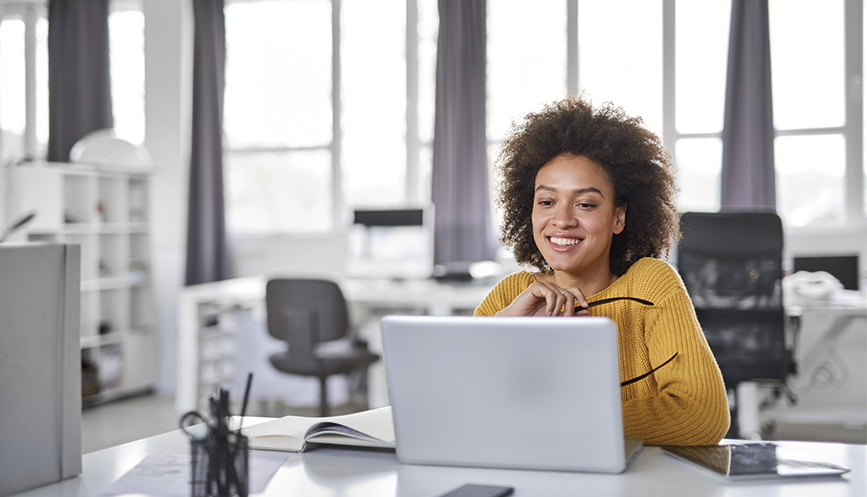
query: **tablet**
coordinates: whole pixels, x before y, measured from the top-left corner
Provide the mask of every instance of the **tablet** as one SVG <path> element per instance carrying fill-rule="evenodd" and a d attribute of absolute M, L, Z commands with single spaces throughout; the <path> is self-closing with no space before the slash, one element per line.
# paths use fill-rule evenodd
<path fill-rule="evenodd" d="M 681 447 L 677 446 L 662 446 L 663 451 L 674 457 L 699 466 L 729 480 L 764 479 L 799 477 L 839 476 L 850 471 L 849 469 L 832 463 L 826 462 L 771 442 L 726 445 Z"/>

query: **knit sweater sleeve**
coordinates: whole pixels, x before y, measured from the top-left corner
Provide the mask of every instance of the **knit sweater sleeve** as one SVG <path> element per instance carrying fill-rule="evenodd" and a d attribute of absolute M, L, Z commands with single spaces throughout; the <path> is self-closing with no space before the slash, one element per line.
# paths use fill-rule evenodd
<path fill-rule="evenodd" d="M 474 311 L 474 316 L 494 316 L 498 312 L 506 307 L 535 280 L 532 273 L 523 270 L 511 274 L 503 278 L 489 293 Z"/>
<path fill-rule="evenodd" d="M 648 311 L 644 329 L 644 339 L 651 363 L 655 365 L 662 364 L 676 352 L 677 358 L 654 373 L 656 392 L 623 401 L 623 418 L 625 434 L 641 438 L 649 445 L 716 445 L 728 430 L 730 421 L 726 392 L 721 373 L 696 317 L 692 303 L 678 274 L 666 263 L 655 265 L 636 285 L 653 287 L 645 290 L 657 296 L 654 307 Z"/>

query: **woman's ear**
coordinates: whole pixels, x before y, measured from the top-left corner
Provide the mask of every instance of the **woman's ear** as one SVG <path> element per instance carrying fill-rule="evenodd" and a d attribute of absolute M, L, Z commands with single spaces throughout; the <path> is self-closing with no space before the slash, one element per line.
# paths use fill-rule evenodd
<path fill-rule="evenodd" d="M 613 234 L 620 234 L 625 228 L 626 216 L 627 204 L 624 203 L 623 205 L 615 208 L 615 217 L 616 219 Z"/>

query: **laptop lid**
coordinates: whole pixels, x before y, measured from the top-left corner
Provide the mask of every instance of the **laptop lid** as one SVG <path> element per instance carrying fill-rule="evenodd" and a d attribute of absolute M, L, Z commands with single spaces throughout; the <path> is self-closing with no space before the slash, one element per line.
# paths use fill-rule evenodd
<path fill-rule="evenodd" d="M 608 318 L 474 317 L 385 316 L 382 321 L 383 345 L 389 396 L 394 416 L 397 457 L 407 463 L 621 473 L 627 465 L 627 455 L 634 455 L 642 442 L 631 439 L 628 453 L 623 434 L 616 326 Z"/>

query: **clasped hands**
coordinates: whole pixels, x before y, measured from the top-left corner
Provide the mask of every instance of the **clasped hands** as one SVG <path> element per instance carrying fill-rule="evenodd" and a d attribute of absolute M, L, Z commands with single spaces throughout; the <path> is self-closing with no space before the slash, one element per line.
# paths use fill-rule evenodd
<path fill-rule="evenodd" d="M 584 295 L 577 287 L 562 288 L 550 282 L 536 281 L 528 287 L 506 307 L 495 315 L 500 316 L 589 316 L 588 304 Z"/>

